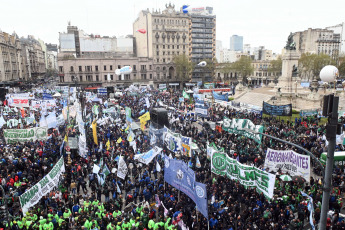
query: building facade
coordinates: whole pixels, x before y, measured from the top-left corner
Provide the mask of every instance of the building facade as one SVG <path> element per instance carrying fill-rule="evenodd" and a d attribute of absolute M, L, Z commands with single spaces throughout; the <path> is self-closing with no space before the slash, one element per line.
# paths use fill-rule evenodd
<path fill-rule="evenodd" d="M 21 46 L 21 54 L 23 58 L 23 63 L 25 67 L 23 72 L 23 76 L 26 80 L 36 78 L 41 78 L 43 79 L 46 72 L 46 55 L 39 41 L 34 38 L 34 37 L 30 35 L 26 38 L 20 38 Z"/>
<path fill-rule="evenodd" d="M 326 29 L 314 29 L 310 28 L 307 30 L 299 32 L 295 32 L 293 35 L 293 39 L 296 45 L 296 49 L 302 53 L 307 53 L 318 54 L 323 53 L 328 55 L 333 58 L 337 58 L 340 53 L 340 43 L 341 41 L 340 34 L 336 33 L 332 30 Z"/>
<path fill-rule="evenodd" d="M 9 34 L 4 32 L 0 32 L 0 81 L 5 81 L 18 80 L 23 78 L 23 69 L 22 69 L 25 65 L 23 67 L 23 62 L 21 54 L 21 45 L 19 40 L 16 34 Z"/>
<path fill-rule="evenodd" d="M 243 36 L 236 35 L 232 35 L 230 38 L 230 50 L 234 51 L 238 51 L 243 52 Z"/>
<path fill-rule="evenodd" d="M 104 59 L 90 58 L 58 59 L 58 65 L 59 85 L 70 85 L 77 84 L 85 87 L 108 86 L 118 86 L 116 87 L 128 86 L 132 84 L 139 85 L 153 85 L 154 78 L 153 74 L 154 72 L 152 59 L 144 58 L 129 57 L 127 58 L 116 58 Z M 114 74 L 116 69 L 120 69 L 125 66 L 132 66 L 132 73 L 123 76 Z"/>
<path fill-rule="evenodd" d="M 195 65 L 195 67 L 192 73 L 192 81 L 196 82 L 199 81 L 212 81 L 214 73 L 211 69 L 203 67 L 197 66 L 198 62 L 205 61 L 210 65 L 216 61 L 216 17 L 213 13 L 213 7 L 207 7 L 202 10 L 200 10 L 194 13 L 189 13 L 191 20 L 189 31 L 190 36 L 189 39 L 189 56 L 191 60 Z"/>
<path fill-rule="evenodd" d="M 138 17 L 133 24 L 133 32 L 135 39 L 135 46 L 137 57 L 145 57 L 153 59 L 154 77 L 156 80 L 157 84 L 168 82 L 182 82 L 181 78 L 177 75 L 173 60 L 175 56 L 184 55 L 189 56 L 190 51 L 189 46 L 189 29 L 190 19 L 187 15 L 180 11 L 175 10 L 175 6 L 170 4 L 162 11 L 154 10 L 150 13 L 149 9 L 141 11 Z M 137 30 L 142 30 L 143 28 L 147 33 L 141 33 Z"/>
<path fill-rule="evenodd" d="M 216 59 L 218 63 L 220 63 L 224 62 L 224 54 L 223 50 L 222 41 L 218 40 L 216 40 Z"/>

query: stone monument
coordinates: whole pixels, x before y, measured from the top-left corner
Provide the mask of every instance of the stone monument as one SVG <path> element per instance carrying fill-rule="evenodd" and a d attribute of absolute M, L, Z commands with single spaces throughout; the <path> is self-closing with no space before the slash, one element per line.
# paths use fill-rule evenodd
<path fill-rule="evenodd" d="M 278 83 L 276 87 L 277 91 L 279 90 L 280 92 L 289 93 L 295 93 L 297 89 L 295 88 L 301 88 L 300 84 L 301 80 L 298 76 L 298 60 L 300 59 L 300 55 L 298 51 L 296 51 L 296 48 L 292 33 L 290 33 L 287 43 L 285 47 L 285 52 L 283 56 L 282 57 L 282 76 L 278 78 Z"/>

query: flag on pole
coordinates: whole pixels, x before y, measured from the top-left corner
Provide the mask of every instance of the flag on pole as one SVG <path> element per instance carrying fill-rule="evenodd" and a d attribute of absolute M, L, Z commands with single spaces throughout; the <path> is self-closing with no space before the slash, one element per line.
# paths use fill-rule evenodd
<path fill-rule="evenodd" d="M 106 166 L 108 165 L 104 165 L 102 172 L 105 176 L 107 176 L 111 173 L 108 167 Z"/>
<path fill-rule="evenodd" d="M 121 193 L 121 191 L 118 185 L 118 183 L 116 183 L 117 189 L 117 191 L 120 195 Z"/>
<path fill-rule="evenodd" d="M 95 119 L 92 123 L 92 127 L 93 133 L 94 142 L 97 146 L 98 145 L 97 130 L 97 123 Z"/>
<path fill-rule="evenodd" d="M 118 138 L 117 143 L 121 143 L 122 142 L 122 138 L 120 138 L 122 137 Z"/>
<path fill-rule="evenodd" d="M 156 169 L 159 173 L 161 170 L 161 168 L 157 160 L 156 165 Z"/>
<path fill-rule="evenodd" d="M 190 99 L 190 96 L 183 90 L 182 96 L 187 99 Z"/>
<path fill-rule="evenodd" d="M 109 138 L 106 144 L 106 148 L 107 146 L 106 150 L 108 151 L 110 148 L 110 141 Z"/>
<path fill-rule="evenodd" d="M 196 167 L 198 168 L 202 167 L 201 166 L 198 156 L 196 158 Z"/>

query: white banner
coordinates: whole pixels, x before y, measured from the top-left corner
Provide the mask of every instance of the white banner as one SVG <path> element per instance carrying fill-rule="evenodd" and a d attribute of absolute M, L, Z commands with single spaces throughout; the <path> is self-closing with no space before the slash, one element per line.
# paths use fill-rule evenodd
<path fill-rule="evenodd" d="M 58 186 L 59 180 L 60 175 L 65 171 L 64 160 L 62 156 L 59 160 L 48 174 L 32 187 L 24 193 L 19 197 L 22 210 L 24 217 L 26 213 L 30 207 L 32 207 L 40 201 L 40 199 L 51 191 L 56 187 Z"/>
<path fill-rule="evenodd" d="M 120 158 L 118 162 L 117 178 L 118 177 L 122 179 L 125 179 L 126 175 L 128 171 L 127 165 L 126 164 L 122 156 L 120 156 Z"/>
<path fill-rule="evenodd" d="M 154 157 L 158 155 L 162 150 L 162 149 L 156 146 L 155 147 L 148 151 L 148 152 L 140 154 L 136 154 L 134 157 L 135 160 L 139 160 L 138 161 L 147 165 L 148 164 L 152 161 Z"/>
<path fill-rule="evenodd" d="M 49 129 L 46 127 L 34 127 L 36 128 L 20 129 L 5 129 L 3 130 L 6 143 L 9 144 L 20 142 L 34 141 L 39 140 L 43 140 L 47 139 L 48 135 L 47 130 Z"/>
<path fill-rule="evenodd" d="M 9 106 L 18 107 L 30 107 L 29 103 L 29 99 L 27 98 L 11 98 L 8 100 Z"/>
<path fill-rule="evenodd" d="M 43 106 L 43 104 L 46 108 L 50 109 L 54 107 L 56 107 L 56 101 L 54 100 L 32 100 L 31 103 L 32 108 L 39 108 Z"/>
<path fill-rule="evenodd" d="M 287 173 L 292 176 L 302 176 L 308 183 L 310 180 L 310 171 L 311 167 L 310 162 L 310 156 L 306 155 L 299 154 L 291 150 L 275 150 L 268 148 L 265 160 L 264 167 L 270 169 L 268 170 L 276 172 L 280 169 L 283 173 Z"/>

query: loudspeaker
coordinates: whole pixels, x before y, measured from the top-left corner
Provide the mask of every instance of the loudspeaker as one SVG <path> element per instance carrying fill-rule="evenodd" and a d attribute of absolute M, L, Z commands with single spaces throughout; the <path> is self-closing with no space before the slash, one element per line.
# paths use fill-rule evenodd
<path fill-rule="evenodd" d="M 164 128 L 164 126 L 168 127 L 169 128 L 170 124 L 169 126 L 168 114 L 167 110 L 163 108 L 155 108 L 151 110 L 150 115 L 150 119 L 152 124 L 154 128 L 159 129 Z"/>

